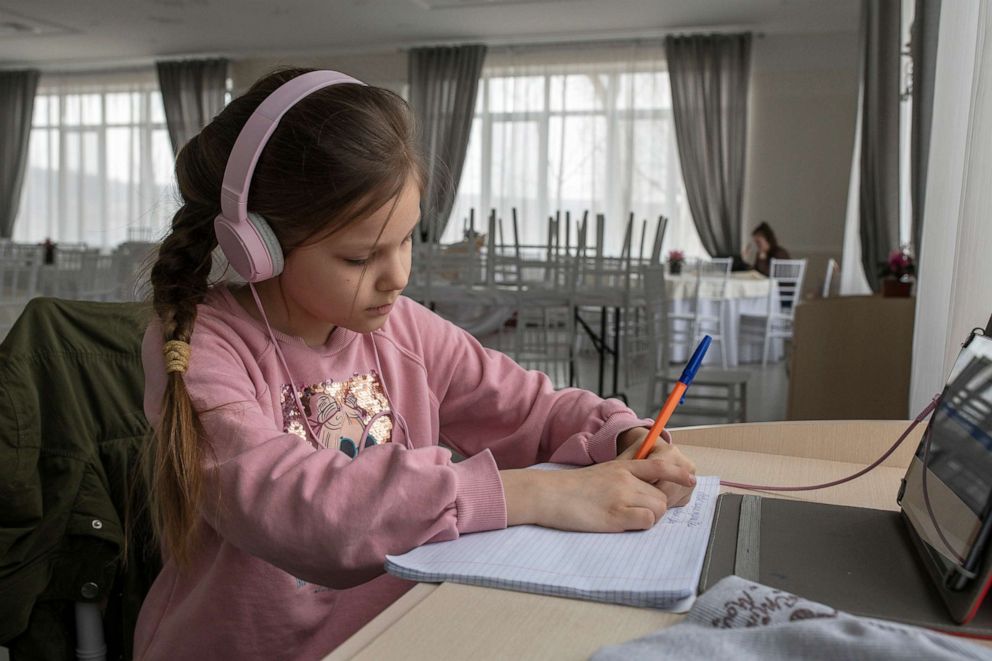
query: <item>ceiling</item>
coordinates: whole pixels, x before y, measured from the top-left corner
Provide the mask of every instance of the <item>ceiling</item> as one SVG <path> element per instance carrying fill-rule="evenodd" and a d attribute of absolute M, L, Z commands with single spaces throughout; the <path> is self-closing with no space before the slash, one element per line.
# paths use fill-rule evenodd
<path fill-rule="evenodd" d="M 0 0 L 0 67 L 26 66 L 72 68 L 186 55 L 248 57 L 292 53 L 355 53 L 451 43 L 477 42 L 501 44 L 651 37 L 667 32 L 748 30 L 769 35 L 856 31 L 860 1 L 851 0 L 278 0 Z"/>

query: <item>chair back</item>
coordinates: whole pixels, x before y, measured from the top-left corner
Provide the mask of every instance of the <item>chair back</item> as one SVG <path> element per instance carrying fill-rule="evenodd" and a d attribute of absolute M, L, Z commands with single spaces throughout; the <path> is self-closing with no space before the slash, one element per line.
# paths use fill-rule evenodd
<path fill-rule="evenodd" d="M 150 288 L 150 268 L 157 256 L 159 244 L 154 242 L 129 241 L 119 245 L 113 253 L 116 263 L 114 267 L 118 281 L 118 295 L 116 300 L 125 301 L 141 301 L 147 298 Z M 419 236 L 419 232 L 415 232 L 415 236 Z"/>
<path fill-rule="evenodd" d="M 839 271 L 839 265 L 833 258 L 829 258 L 827 263 L 825 276 L 822 289 L 822 298 L 828 298 L 832 296 L 833 292 L 833 283 L 834 277 Z"/>
<path fill-rule="evenodd" d="M 698 303 L 699 299 L 724 300 L 727 296 L 727 290 L 732 266 L 733 258 L 713 258 L 698 260 L 695 265 L 697 280 L 695 296 L 698 310 Z"/>
<path fill-rule="evenodd" d="M 11 650 L 11 658 L 38 656 L 38 649 L 47 648 L 44 658 L 70 658 L 76 637 L 58 627 L 74 602 L 106 603 L 103 618 L 108 658 L 132 658 L 133 628 L 141 601 L 159 569 L 158 546 L 150 537 L 150 521 L 140 505 L 148 500 L 140 482 L 133 484 L 135 462 L 149 435 L 143 409 L 142 335 L 152 310 L 141 304 L 80 302 L 38 297 L 29 302 L 0 347 L 0 482 L 5 488 L 4 507 L 0 507 L 0 590 L 6 597 L 0 604 L 0 637 Z M 124 547 L 124 522 L 130 517 L 132 525 L 130 543 Z M 51 647 L 64 643 L 68 647 L 55 654 Z"/>
<path fill-rule="evenodd" d="M 642 269 L 640 273 L 645 295 L 645 315 L 648 321 L 646 325 L 649 353 L 648 367 L 654 373 L 668 366 L 669 360 L 669 343 L 667 339 L 669 331 L 668 308 L 668 298 L 666 286 L 666 268 L 662 265 L 652 265 Z"/>
<path fill-rule="evenodd" d="M 556 388 L 569 386 L 574 376 L 575 342 L 575 320 L 571 303 L 567 298 L 556 300 L 533 296 L 528 292 L 517 292 L 515 326 L 508 346 L 500 347 L 524 368 L 541 371 L 548 375 Z"/>
<path fill-rule="evenodd" d="M 640 270 L 645 296 L 644 316 L 645 320 L 646 363 L 648 371 L 645 398 L 645 415 L 651 414 L 661 396 L 658 392 L 659 383 L 655 375 L 663 373 L 668 369 L 670 361 L 671 330 L 668 312 L 668 299 L 666 285 L 666 269 L 664 265 L 649 265 Z"/>
<path fill-rule="evenodd" d="M 771 258 L 769 269 L 769 277 L 773 283 L 773 290 L 777 286 L 781 312 L 787 314 L 791 317 L 795 306 L 801 296 L 807 261 L 806 259 L 779 259 Z"/>
<path fill-rule="evenodd" d="M 41 262 L 41 253 L 38 249 L 30 251 L 11 252 L 0 256 L 0 304 L 17 303 L 24 303 L 34 297 L 37 292 L 39 270 Z"/>
<path fill-rule="evenodd" d="M 41 249 L 36 246 L 22 246 L 6 245 L 0 257 L 0 341 L 5 335 L 20 314 L 25 304 L 37 295 L 42 257 Z"/>
<path fill-rule="evenodd" d="M 659 215 L 657 223 L 649 262 L 653 265 L 662 263 L 661 260 L 662 246 L 667 227 L 669 220 L 665 215 Z"/>

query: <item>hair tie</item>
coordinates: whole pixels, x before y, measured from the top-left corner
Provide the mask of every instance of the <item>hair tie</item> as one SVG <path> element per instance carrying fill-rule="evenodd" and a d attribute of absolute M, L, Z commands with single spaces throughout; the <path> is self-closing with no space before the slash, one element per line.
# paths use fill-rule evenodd
<path fill-rule="evenodd" d="M 164 343 L 163 352 L 165 357 L 167 374 L 177 372 L 181 374 L 187 372 L 190 354 L 190 347 L 189 343 L 178 340 L 171 340 Z"/>

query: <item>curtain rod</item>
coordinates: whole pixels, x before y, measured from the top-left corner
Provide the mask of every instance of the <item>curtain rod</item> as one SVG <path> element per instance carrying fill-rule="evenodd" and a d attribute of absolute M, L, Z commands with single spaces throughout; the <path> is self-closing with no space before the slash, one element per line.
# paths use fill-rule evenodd
<path fill-rule="evenodd" d="M 749 26 L 723 26 L 696 27 L 687 29 L 673 29 L 615 33 L 581 33 L 534 35 L 524 35 L 517 37 L 472 40 L 468 39 L 435 41 L 399 47 L 401 51 L 414 48 L 462 45 L 473 43 L 483 44 L 492 49 L 523 47 L 564 46 L 595 46 L 656 44 L 668 36 L 711 35 L 734 34 L 749 32 L 756 38 L 765 38 L 765 32 L 755 31 Z"/>

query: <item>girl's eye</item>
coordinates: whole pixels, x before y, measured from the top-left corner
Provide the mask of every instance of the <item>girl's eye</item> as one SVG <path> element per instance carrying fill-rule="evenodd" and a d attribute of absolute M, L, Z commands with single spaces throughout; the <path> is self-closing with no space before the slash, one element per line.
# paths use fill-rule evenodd
<path fill-rule="evenodd" d="M 344 261 L 350 265 L 357 266 L 363 266 L 368 263 L 368 258 L 358 259 L 349 259 L 345 258 Z"/>

